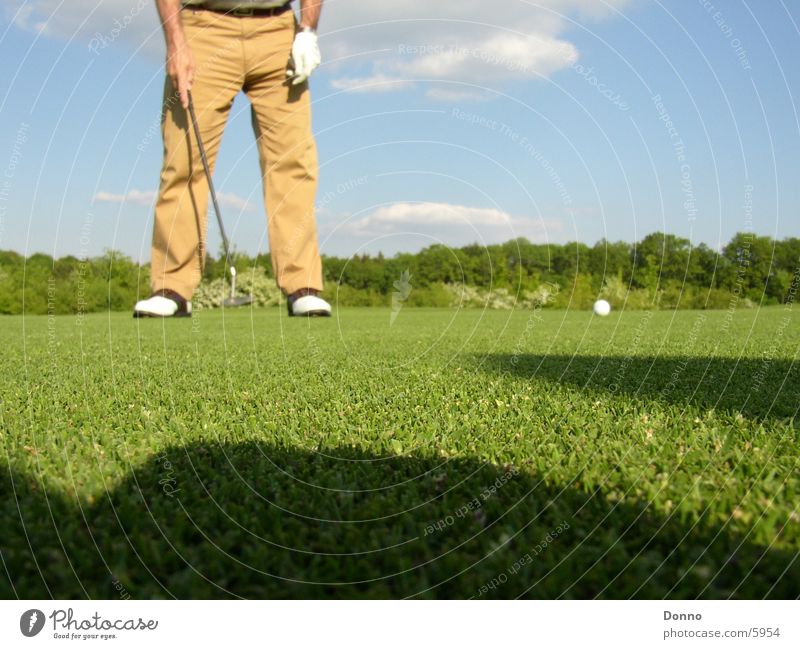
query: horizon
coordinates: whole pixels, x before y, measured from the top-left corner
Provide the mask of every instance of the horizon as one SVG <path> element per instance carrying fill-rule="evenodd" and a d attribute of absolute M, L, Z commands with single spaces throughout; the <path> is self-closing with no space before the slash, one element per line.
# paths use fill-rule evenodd
<path fill-rule="evenodd" d="M 472 242 L 457 246 L 445 246 L 449 249 L 459 250 L 476 246 L 487 248 L 491 246 L 505 246 L 521 239 L 534 246 L 556 246 L 567 247 L 577 245 L 583 245 L 591 249 L 599 245 L 603 240 L 598 240 L 593 243 L 578 241 L 552 242 L 541 242 L 531 241 L 524 237 L 489 243 Z M 26 254 L 16 250 L 4 248 L 0 250 L 0 254 L 9 252 L 20 255 L 26 260 L 33 256 L 42 255 L 52 258 L 54 262 L 60 259 L 72 257 L 80 260 L 100 258 L 109 253 L 124 255 L 139 265 L 147 265 L 150 260 L 137 260 L 121 250 L 113 249 L 106 249 L 97 254 L 80 256 L 72 253 L 65 253 L 56 257 L 46 251 L 32 251 Z M 693 242 L 683 237 L 677 237 L 688 242 L 692 250 L 704 245 L 717 255 L 722 255 L 726 246 L 738 235 L 767 238 L 774 242 L 781 242 L 798 239 L 800 237 L 792 235 L 780 238 L 775 238 L 768 235 L 763 235 L 750 231 L 742 231 L 736 233 L 718 249 L 712 248 L 704 242 Z M 348 255 L 338 255 L 321 252 L 322 257 L 337 258 L 347 258 L 365 255 L 371 258 L 395 259 L 403 255 L 416 255 L 439 244 L 434 243 L 414 251 L 397 251 L 391 254 L 387 254 L 379 250 L 367 253 Z M 605 240 L 608 245 L 623 244 L 634 248 L 646 238 L 654 235 L 677 236 L 671 233 L 658 231 L 646 234 L 639 241 L 611 240 Z M 232 249 L 233 255 L 240 255 L 251 258 L 261 255 L 269 255 L 269 250 L 253 255 L 239 249 Z M 217 255 L 207 252 L 205 258 L 219 261 L 224 257 L 224 253 Z"/>

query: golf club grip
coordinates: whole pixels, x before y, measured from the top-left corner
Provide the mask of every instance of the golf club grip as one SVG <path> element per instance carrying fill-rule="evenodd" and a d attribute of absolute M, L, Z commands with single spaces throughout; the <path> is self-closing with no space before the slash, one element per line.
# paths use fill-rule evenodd
<path fill-rule="evenodd" d="M 229 244 L 222 220 L 216 194 L 214 187 L 212 178 L 200 132 L 196 117 L 192 99 L 191 92 L 188 92 L 188 107 L 202 163 L 207 179 L 214 209 L 221 235 L 226 256 L 226 266 L 231 263 Z"/>

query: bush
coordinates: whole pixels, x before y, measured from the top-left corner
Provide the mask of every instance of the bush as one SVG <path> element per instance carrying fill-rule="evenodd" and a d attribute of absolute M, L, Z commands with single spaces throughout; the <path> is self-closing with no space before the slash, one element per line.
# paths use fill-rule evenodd
<path fill-rule="evenodd" d="M 419 307 L 447 307 L 451 306 L 452 300 L 452 294 L 448 289 L 446 285 L 441 283 L 437 283 L 431 286 L 416 289 L 412 289 L 405 301 L 404 304 L 408 306 Z"/>
<path fill-rule="evenodd" d="M 448 284 L 440 285 L 441 292 L 426 306 L 445 306 L 465 308 L 486 308 L 496 310 L 529 309 L 550 305 L 560 293 L 560 287 L 555 284 L 545 283 L 540 285 L 533 291 L 512 292 L 505 288 L 496 288 L 491 290 L 460 284 Z M 449 303 L 444 302 L 445 297 L 449 298 Z"/>
<path fill-rule="evenodd" d="M 598 297 L 605 297 L 615 309 L 690 308 L 728 309 L 735 290 L 741 294 L 735 305 L 743 309 L 756 304 L 777 304 L 784 301 L 794 285 L 800 251 L 800 239 L 792 238 L 780 241 L 747 233 L 737 234 L 720 254 L 703 244 L 693 247 L 688 240 L 658 232 L 635 244 L 601 241 L 592 249 L 581 243 L 537 244 L 521 238 L 503 244 L 469 245 L 457 249 L 435 244 L 416 253 L 400 253 L 392 257 L 361 255 L 344 258 L 323 256 L 323 268 L 328 286 L 322 295 L 339 306 L 389 306 L 397 300 L 409 306 L 449 307 L 457 306 L 496 309 L 551 307 L 587 310 Z M 20 255 L 10 251 L 0 251 L 0 313 L 17 314 L 71 313 L 130 309 L 135 300 L 147 295 L 148 264 L 140 265 L 116 251 L 108 251 L 96 258 L 82 260 L 70 255 L 56 260 L 45 254 Z M 279 305 L 283 297 L 270 277 L 271 257 L 263 254 L 254 258 L 236 252 L 235 263 L 241 270 L 239 293 L 252 293 L 257 306 Z M 228 294 L 225 259 L 208 256 L 203 272 L 203 281 L 194 299 L 195 308 L 216 308 Z M 408 280 L 398 293 L 397 283 Z"/>
<path fill-rule="evenodd" d="M 567 286 L 562 286 L 560 291 L 553 301 L 554 308 L 575 309 L 590 309 L 597 298 L 597 293 L 592 286 L 591 277 L 585 274 L 579 273 L 573 279 Z"/>
<path fill-rule="evenodd" d="M 352 306 L 379 306 L 388 304 L 388 297 L 374 290 L 361 289 L 357 289 L 345 284 L 338 284 L 330 282 L 323 292 L 322 296 L 333 305 L 345 307 Z"/>
<path fill-rule="evenodd" d="M 264 268 L 260 266 L 251 266 L 237 275 L 237 295 L 251 295 L 253 299 L 253 304 L 258 307 L 277 306 L 281 304 L 282 294 L 272 278 L 268 277 Z M 192 298 L 192 308 L 197 310 L 217 308 L 221 306 L 221 302 L 230 295 L 230 284 L 226 279 L 219 278 L 208 281 L 203 281 L 195 292 Z"/>
<path fill-rule="evenodd" d="M 474 307 L 501 310 L 509 310 L 514 308 L 516 304 L 516 299 L 506 288 L 485 289 L 459 284 L 446 284 L 445 289 L 450 293 L 450 306 L 465 308 Z"/>

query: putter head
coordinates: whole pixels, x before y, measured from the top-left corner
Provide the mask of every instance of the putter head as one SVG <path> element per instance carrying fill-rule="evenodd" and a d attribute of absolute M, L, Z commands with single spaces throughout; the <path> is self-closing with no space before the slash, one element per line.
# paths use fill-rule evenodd
<path fill-rule="evenodd" d="M 224 307 L 236 307 L 245 306 L 251 304 L 253 300 L 252 296 L 241 296 L 229 297 L 223 300 L 222 305 Z"/>
<path fill-rule="evenodd" d="M 242 296 L 236 296 L 236 281 L 237 273 L 235 268 L 232 264 L 230 267 L 231 282 L 230 291 L 230 296 L 222 301 L 222 307 L 238 307 L 251 304 L 253 301 L 252 295 Z"/>

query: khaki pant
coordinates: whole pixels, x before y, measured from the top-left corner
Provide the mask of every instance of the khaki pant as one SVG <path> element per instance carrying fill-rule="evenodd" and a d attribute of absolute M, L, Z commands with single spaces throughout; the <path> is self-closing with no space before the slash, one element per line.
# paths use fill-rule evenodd
<path fill-rule="evenodd" d="M 181 12 L 184 30 L 195 60 L 196 70 L 192 93 L 200 131 L 212 171 L 230 109 L 238 92 L 243 89 L 251 103 L 252 122 L 258 145 L 273 272 L 279 287 L 288 295 L 301 288 L 322 289 L 321 263 L 318 249 L 314 209 L 317 179 L 317 152 L 311 129 L 310 98 L 307 83 L 294 86 L 285 83 L 286 69 L 297 24 L 293 11 L 266 17 L 234 17 L 208 11 L 185 9 Z M 165 85 L 162 124 L 164 158 L 156 207 L 151 263 L 152 290 L 171 289 L 189 300 L 200 281 L 204 259 L 209 191 L 190 120 L 168 78 Z"/>

